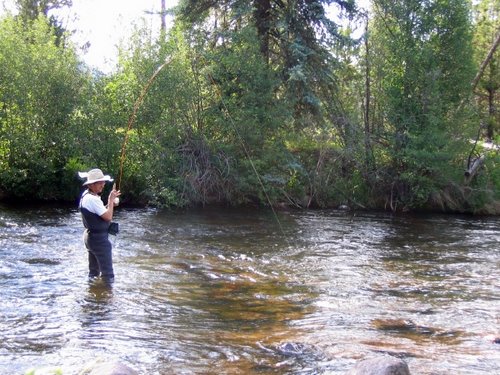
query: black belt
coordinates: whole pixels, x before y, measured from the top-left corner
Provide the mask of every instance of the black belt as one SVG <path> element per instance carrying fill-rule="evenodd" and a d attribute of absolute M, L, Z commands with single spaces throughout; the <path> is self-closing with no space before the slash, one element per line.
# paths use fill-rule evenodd
<path fill-rule="evenodd" d="M 107 229 L 99 230 L 91 230 L 87 228 L 86 227 L 86 231 L 90 234 L 94 234 L 107 233 L 108 231 Z"/>

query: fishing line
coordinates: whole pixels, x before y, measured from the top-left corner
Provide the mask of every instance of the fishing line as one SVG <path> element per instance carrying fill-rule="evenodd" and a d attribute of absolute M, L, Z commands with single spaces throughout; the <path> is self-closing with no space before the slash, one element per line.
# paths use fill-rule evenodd
<path fill-rule="evenodd" d="M 208 74 L 210 80 L 215 87 L 218 92 L 221 102 L 227 116 L 239 141 L 242 146 L 244 153 L 250 164 L 256 176 L 267 201 L 270 206 L 273 213 L 275 219 L 283 236 L 287 238 L 277 214 L 271 202 L 270 198 L 264 185 L 260 175 L 257 170 L 250 156 L 247 146 L 237 128 L 235 122 L 232 117 L 224 100 L 222 94 L 221 89 L 210 74 Z"/>
<path fill-rule="evenodd" d="M 123 169 L 126 153 L 126 147 L 128 140 L 129 134 L 131 130 L 139 108 L 144 100 L 146 94 L 152 84 L 160 72 L 171 60 L 167 58 L 163 64 L 159 66 L 147 82 L 143 88 L 138 98 L 134 104 L 133 110 L 131 115 L 129 118 L 127 128 L 125 135 L 124 141 L 121 148 L 120 165 L 118 181 L 118 190 L 120 190 L 121 183 L 123 174 Z"/>
<path fill-rule="evenodd" d="M 137 100 L 135 101 L 132 113 L 129 118 L 125 135 L 124 141 L 121 148 L 120 159 L 120 164 L 119 175 L 117 181 L 118 190 L 120 190 L 121 183 L 123 175 L 123 170 L 126 153 L 126 147 L 131 129 L 136 118 L 137 112 L 143 101 L 149 89 L 154 81 L 161 71 L 170 61 L 168 58 L 162 65 L 160 65 L 149 79 L 143 88 Z M 212 83 L 217 90 L 221 101 L 231 125 L 241 144 L 245 155 L 249 162 L 257 178 L 263 192 L 270 206 L 276 221 L 282 234 L 286 238 L 281 222 L 271 202 L 271 200 L 263 183 L 262 179 L 255 166 L 255 165 L 251 159 L 247 146 L 237 128 L 235 123 L 223 98 L 221 90 L 210 74 L 208 75 Z"/>

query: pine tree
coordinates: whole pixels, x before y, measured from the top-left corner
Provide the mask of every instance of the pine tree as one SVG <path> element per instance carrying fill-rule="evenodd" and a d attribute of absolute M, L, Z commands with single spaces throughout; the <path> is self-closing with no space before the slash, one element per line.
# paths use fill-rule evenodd
<path fill-rule="evenodd" d="M 296 122 L 301 126 L 310 121 L 310 115 L 317 117 L 316 121 L 321 122 L 321 103 L 335 101 L 338 96 L 333 68 L 337 65 L 331 50 L 334 44 L 345 44 L 350 40 L 342 35 L 337 24 L 327 17 L 326 6 L 335 6 L 340 10 L 352 15 L 355 11 L 354 1 L 308 0 L 285 1 L 277 0 L 255 0 L 251 3 L 239 0 L 210 0 L 206 1 L 184 0 L 179 4 L 179 16 L 191 24 L 199 24 L 203 22 L 211 22 L 211 28 L 204 28 L 205 32 L 212 32 L 213 43 L 223 43 L 227 32 L 238 32 L 243 25 L 252 25 L 256 28 L 262 56 L 279 75 L 283 84 L 283 91 L 294 109 Z"/>

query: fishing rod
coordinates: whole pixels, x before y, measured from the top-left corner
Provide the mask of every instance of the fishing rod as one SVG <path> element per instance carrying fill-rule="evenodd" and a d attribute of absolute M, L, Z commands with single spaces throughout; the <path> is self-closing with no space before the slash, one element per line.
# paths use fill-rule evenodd
<path fill-rule="evenodd" d="M 164 67 L 170 63 L 170 58 L 167 58 L 163 64 L 159 66 L 153 74 L 149 79 L 134 104 L 133 110 L 129 118 L 125 135 L 124 141 L 121 148 L 120 165 L 118 181 L 117 187 L 119 191 L 120 189 L 123 173 L 123 169 L 126 153 L 126 147 L 128 140 L 129 134 L 131 130 L 137 114 L 137 112 L 143 101 L 148 91 L 152 84 L 159 74 Z"/>

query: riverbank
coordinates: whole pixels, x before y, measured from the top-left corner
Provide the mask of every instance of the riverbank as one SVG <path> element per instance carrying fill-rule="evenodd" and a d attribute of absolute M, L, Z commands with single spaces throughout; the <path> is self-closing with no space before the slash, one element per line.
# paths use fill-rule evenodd
<path fill-rule="evenodd" d="M 273 205 L 273 209 L 277 211 L 314 211 L 327 209 L 354 212 L 381 212 L 405 214 L 406 213 L 463 215 L 482 216 L 500 216 L 500 201 L 494 201 L 484 204 L 480 209 L 472 209 L 464 207 L 448 207 L 441 201 L 434 200 L 434 202 L 429 204 L 424 207 L 412 210 L 396 211 L 390 209 L 387 205 L 367 208 L 356 204 L 345 204 L 322 207 L 313 206 L 307 207 L 302 207 L 286 203 L 280 203 Z M 215 208 L 219 207 L 226 208 L 230 207 L 236 209 L 240 208 L 263 209 L 270 209 L 269 205 L 249 204 L 234 205 L 230 206 L 226 204 L 218 204 L 196 205 L 181 207 L 166 207 L 162 205 L 147 204 L 135 202 L 126 199 L 126 194 L 125 199 L 120 202 L 120 207 L 129 209 L 152 208 L 187 211 L 192 210 L 197 210 L 205 208 Z M 36 199 L 32 200 L 22 199 L 14 199 L 0 196 L 0 203 L 7 206 L 26 207 L 48 206 L 65 207 L 69 208 L 78 206 L 78 198 L 72 201 L 62 200 L 44 200 Z"/>

